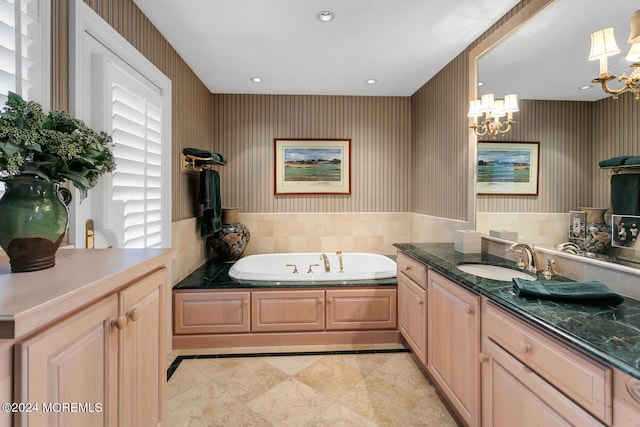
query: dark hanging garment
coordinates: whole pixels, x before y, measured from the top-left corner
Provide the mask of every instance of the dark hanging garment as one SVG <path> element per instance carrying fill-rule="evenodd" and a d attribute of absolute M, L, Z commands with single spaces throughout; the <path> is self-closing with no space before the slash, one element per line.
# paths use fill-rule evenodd
<path fill-rule="evenodd" d="M 615 174 L 611 176 L 611 202 L 613 214 L 620 215 L 632 215 L 636 216 L 640 215 L 640 174 Z"/>
<path fill-rule="evenodd" d="M 201 236 L 206 237 L 211 236 L 222 229 L 221 212 L 222 214 L 220 192 L 220 178 L 217 171 L 208 169 L 203 169 L 200 173 L 199 203 L 203 204 L 203 218 L 201 226 Z"/>

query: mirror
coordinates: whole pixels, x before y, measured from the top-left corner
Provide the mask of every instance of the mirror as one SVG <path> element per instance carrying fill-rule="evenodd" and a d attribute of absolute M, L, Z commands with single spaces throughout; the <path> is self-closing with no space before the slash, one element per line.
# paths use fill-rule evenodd
<path fill-rule="evenodd" d="M 635 101 L 632 94 L 626 93 L 614 100 L 590 80 L 598 76 L 598 61 L 588 61 L 591 32 L 613 26 L 621 53 L 609 58 L 609 69 L 612 74 L 630 73 L 629 63 L 624 58 L 629 48 L 627 42 L 631 17 L 638 5 L 626 0 L 609 0 L 605 6 L 594 0 L 534 0 L 500 28 L 502 34 L 492 35 L 471 52 L 477 58 L 476 69 L 471 65 L 470 98 L 476 98 L 485 93 L 494 93 L 498 99 L 509 93 L 518 93 L 520 106 L 513 129 L 495 141 L 540 141 L 539 196 L 475 196 L 476 229 L 487 235 L 492 230 L 505 230 L 518 233 L 518 240 L 552 248 L 568 239 L 568 213 L 583 207 L 610 207 L 610 170 L 599 169 L 598 162 L 619 155 L 640 155 L 637 149 L 640 129 L 637 118 L 640 101 Z M 623 86 L 615 80 L 610 86 L 617 88 Z M 637 251 L 632 251 L 631 258 L 638 259 Z M 484 82 L 484 86 L 476 87 L 478 81 Z M 580 90 L 584 86 L 592 86 L 587 90 Z"/>

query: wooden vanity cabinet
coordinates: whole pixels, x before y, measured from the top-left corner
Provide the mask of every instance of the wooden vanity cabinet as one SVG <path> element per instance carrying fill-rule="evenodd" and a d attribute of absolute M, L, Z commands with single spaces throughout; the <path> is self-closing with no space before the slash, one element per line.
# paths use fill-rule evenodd
<path fill-rule="evenodd" d="M 162 426 L 164 421 L 166 369 L 165 362 L 165 304 L 166 268 L 161 268 L 145 277 L 137 279 L 118 292 L 107 296 L 83 310 L 15 345 L 14 402 L 38 402 L 40 410 L 16 414 L 15 426 L 152 426 Z M 43 404 L 60 404 L 65 403 L 81 404 L 85 406 L 64 410 L 44 410 Z"/>
<path fill-rule="evenodd" d="M 467 426 L 480 426 L 480 364 L 478 358 L 480 347 L 480 297 L 464 289 L 458 284 L 429 268 L 427 292 L 428 309 L 427 334 L 427 370 L 441 389 Z"/>
<path fill-rule="evenodd" d="M 426 273 L 421 283 L 417 283 L 402 271 L 400 260 L 407 256 L 399 254 L 398 259 L 399 270 L 397 275 L 398 311 L 398 327 L 405 340 L 417 358 L 426 366 L 427 362 L 427 304 Z M 416 277 L 422 277 L 420 273 Z"/>
<path fill-rule="evenodd" d="M 613 421 L 612 406 L 612 369 L 568 348 L 489 302 L 485 301 L 482 314 L 483 332 L 483 347 L 481 355 L 483 380 L 483 426 L 534 425 L 531 420 L 536 420 L 537 425 L 611 425 Z"/>

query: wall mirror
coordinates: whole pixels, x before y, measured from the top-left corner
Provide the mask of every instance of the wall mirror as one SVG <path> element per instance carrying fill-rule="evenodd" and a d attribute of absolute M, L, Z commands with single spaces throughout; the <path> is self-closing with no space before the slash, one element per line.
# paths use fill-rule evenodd
<path fill-rule="evenodd" d="M 605 8 L 594 0 L 533 0 L 471 51 L 469 90 L 471 100 L 485 93 L 494 93 L 498 99 L 509 93 L 518 93 L 521 110 L 515 117 L 516 123 L 511 132 L 497 139 L 504 141 L 541 141 L 540 195 L 536 197 L 499 197 L 477 196 L 475 200 L 476 228 L 484 233 L 498 224 L 483 224 L 483 217 L 495 217 L 497 223 L 509 231 L 518 231 L 518 240 L 551 248 L 568 239 L 568 212 L 585 206 L 610 207 L 610 171 L 603 171 L 597 166 L 600 160 L 619 155 L 640 155 L 636 147 L 639 128 L 637 117 L 639 103 L 628 92 L 615 101 L 591 80 L 599 75 L 598 61 L 588 61 L 591 32 L 613 26 L 621 53 L 608 59 L 611 74 L 631 73 L 630 63 L 624 59 L 629 48 L 627 42 L 632 14 L 638 7 L 637 3 L 624 0 L 611 0 Z M 510 225 L 520 217 L 527 226 Z M 475 147 L 476 138 L 471 131 L 470 144 Z M 555 229 L 546 236 L 543 227 Z M 621 83 L 614 81 L 610 86 L 621 87 Z M 485 83 L 478 88 L 478 81 Z M 470 163 L 476 165 L 476 157 Z"/>

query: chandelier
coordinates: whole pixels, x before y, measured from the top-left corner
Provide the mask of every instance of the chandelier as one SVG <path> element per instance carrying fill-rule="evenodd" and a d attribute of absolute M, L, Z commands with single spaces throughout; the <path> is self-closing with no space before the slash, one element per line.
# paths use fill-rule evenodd
<path fill-rule="evenodd" d="M 640 10 L 633 12 L 631 23 L 631 30 L 628 42 L 631 46 L 624 60 L 631 62 L 632 71 L 628 77 L 624 73 L 619 77 L 609 74 L 608 69 L 607 58 L 621 52 L 616 43 L 613 28 L 607 28 L 591 33 L 591 48 L 588 60 L 599 60 L 600 70 L 598 78 L 592 80 L 593 83 L 600 83 L 605 92 L 612 95 L 615 100 L 621 94 L 627 91 L 633 92 L 636 100 L 640 100 Z M 623 85 L 620 89 L 613 89 L 609 87 L 608 82 L 617 78 Z"/>
<path fill-rule="evenodd" d="M 503 134 L 509 132 L 513 123 L 513 113 L 519 111 L 517 100 L 517 95 L 514 94 L 506 95 L 504 100 L 498 99 L 494 99 L 494 94 L 484 94 L 479 101 L 478 99 L 470 101 L 469 111 L 467 116 L 473 118 L 473 125 L 470 126 L 478 136 L 483 136 L 487 135 L 495 137 L 499 134 Z M 477 119 L 484 115 L 484 119 L 479 124 Z M 505 116 L 507 120 L 501 121 Z"/>

